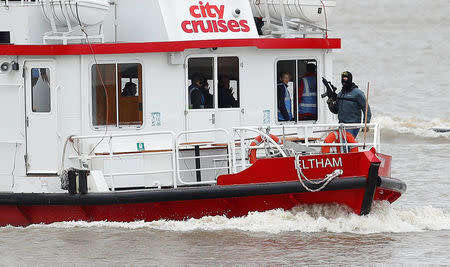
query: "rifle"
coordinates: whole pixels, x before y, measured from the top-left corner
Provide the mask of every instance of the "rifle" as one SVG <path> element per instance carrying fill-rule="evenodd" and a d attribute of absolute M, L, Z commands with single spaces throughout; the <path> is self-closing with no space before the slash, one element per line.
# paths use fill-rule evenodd
<path fill-rule="evenodd" d="M 334 100 L 332 101 L 336 101 L 337 97 L 337 93 L 336 92 L 337 88 L 323 77 L 322 76 L 322 81 L 326 88 L 326 93 L 322 94 L 321 96 L 322 98 L 329 97 L 327 98 Z"/>

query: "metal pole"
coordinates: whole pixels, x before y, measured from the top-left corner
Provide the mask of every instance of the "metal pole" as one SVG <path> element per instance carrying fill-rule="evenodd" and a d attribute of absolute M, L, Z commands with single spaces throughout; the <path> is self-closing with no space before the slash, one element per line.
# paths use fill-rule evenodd
<path fill-rule="evenodd" d="M 194 146 L 195 158 L 196 156 L 195 160 L 196 170 L 197 168 L 196 174 L 197 182 L 201 182 L 201 170 L 198 170 L 201 168 L 200 161 L 200 157 L 199 159 L 200 153 L 199 145 L 196 145 Z"/>
<path fill-rule="evenodd" d="M 365 110 L 365 114 L 364 123 L 365 121 L 364 134 L 363 149 L 365 149 L 366 143 L 367 127 L 367 121 L 368 105 L 369 97 L 370 83 L 368 82 L 367 88 L 366 105 Z"/>

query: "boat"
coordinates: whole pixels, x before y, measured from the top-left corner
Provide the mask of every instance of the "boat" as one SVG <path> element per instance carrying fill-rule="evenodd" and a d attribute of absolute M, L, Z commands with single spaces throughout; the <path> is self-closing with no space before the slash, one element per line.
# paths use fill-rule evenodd
<path fill-rule="evenodd" d="M 376 124 L 339 124 L 320 95 L 327 90 L 319 81 L 322 76 L 332 81 L 333 50 L 341 48 L 341 39 L 328 37 L 328 19 L 336 5 L 335 1 L 302 0 L 289 2 L 268 0 L 185 1 L 167 0 L 33 0 L 23 1 L 1 0 L 0 19 L 0 114 L 3 124 L 0 141 L 0 225 L 24 226 L 69 221 L 108 221 L 121 222 L 188 219 L 219 215 L 228 217 L 245 216 L 250 212 L 292 208 L 300 204 L 319 204 L 340 203 L 359 215 L 369 215 L 374 200 L 394 202 L 406 191 L 406 183 L 391 176 L 392 156 L 380 152 L 380 126 Z M 289 73 L 288 91 L 290 96 L 292 119 L 284 120 L 278 116 L 277 85 L 279 73 Z M 299 111 L 304 105 L 299 90 L 309 67 L 313 65 L 316 87 L 307 92 L 318 102 L 312 105 L 312 116 L 305 116 Z M 351 139 L 347 131 L 357 128 L 371 130 Z M 194 85 L 202 88 L 202 98 L 194 98 Z"/>

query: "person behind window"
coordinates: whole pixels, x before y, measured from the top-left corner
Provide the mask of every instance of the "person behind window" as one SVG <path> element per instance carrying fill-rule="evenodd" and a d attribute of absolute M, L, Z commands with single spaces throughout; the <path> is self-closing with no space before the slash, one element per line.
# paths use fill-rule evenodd
<path fill-rule="evenodd" d="M 213 95 L 210 94 L 210 89 L 209 84 L 207 78 L 203 78 L 201 82 L 201 86 L 200 88 L 205 100 L 204 108 L 208 109 L 214 107 L 213 102 L 214 104 L 214 99 Z"/>
<path fill-rule="evenodd" d="M 339 123 L 362 123 L 362 114 L 365 114 L 366 104 L 366 98 L 364 94 L 357 86 L 352 80 L 352 75 L 349 71 L 344 71 L 341 76 L 342 90 L 338 93 L 336 101 L 331 100 L 333 99 L 328 99 L 327 103 L 329 108 L 332 113 L 338 114 Z M 360 128 L 348 130 L 352 135 L 356 138 Z M 368 110 L 367 119 L 367 123 L 370 123 L 371 117 L 371 110 L 369 105 Z"/>
<path fill-rule="evenodd" d="M 317 80 L 316 65 L 312 63 L 308 63 L 306 67 L 307 73 L 300 79 L 300 86 L 298 92 L 298 104 L 299 120 L 317 120 Z"/>
<path fill-rule="evenodd" d="M 239 107 L 239 105 L 238 101 L 234 98 L 233 93 L 233 88 L 230 87 L 230 78 L 226 75 L 220 76 L 219 79 L 218 94 L 219 108 L 228 108 Z"/>
<path fill-rule="evenodd" d="M 281 121 L 291 121 L 293 118 L 291 109 L 292 103 L 289 91 L 288 90 L 288 84 L 290 80 L 291 76 L 289 73 L 283 72 L 279 75 L 279 80 L 277 86 L 277 96 L 278 116 L 278 120 Z"/>
<path fill-rule="evenodd" d="M 124 87 L 121 94 L 123 96 L 136 96 L 137 90 L 137 85 L 135 83 L 131 82 L 127 82 Z"/>
<path fill-rule="evenodd" d="M 205 108 L 205 97 L 202 91 L 202 86 L 203 76 L 202 78 L 200 74 L 194 74 L 191 79 L 191 84 L 188 89 L 189 93 L 189 107 L 192 109 L 201 109 Z"/>

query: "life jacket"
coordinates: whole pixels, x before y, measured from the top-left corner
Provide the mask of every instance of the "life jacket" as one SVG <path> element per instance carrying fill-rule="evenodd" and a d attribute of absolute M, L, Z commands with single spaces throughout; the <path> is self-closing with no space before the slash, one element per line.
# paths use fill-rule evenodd
<path fill-rule="evenodd" d="M 315 75 L 314 76 L 310 76 L 304 77 L 302 79 L 304 87 L 303 89 L 303 93 L 301 97 L 301 101 L 299 104 L 299 114 L 310 114 L 317 115 L 317 79 Z"/>
<path fill-rule="evenodd" d="M 198 90 L 200 92 L 201 98 L 201 103 L 200 108 L 203 109 L 205 105 L 205 97 L 203 93 L 201 91 L 199 87 L 193 84 L 189 86 L 189 108 L 191 109 L 193 108 L 192 97 L 192 93 L 196 90 Z"/>
<path fill-rule="evenodd" d="M 293 120 L 291 119 L 293 118 L 291 108 L 292 110 L 292 104 L 290 94 L 287 88 L 287 87 L 288 86 L 281 82 L 280 83 L 279 81 L 278 86 L 282 85 L 284 87 L 285 91 L 285 93 L 284 104 L 288 113 L 289 117 L 288 121 L 289 120 Z M 285 119 L 280 111 L 278 111 L 278 120 L 284 121 Z"/>

